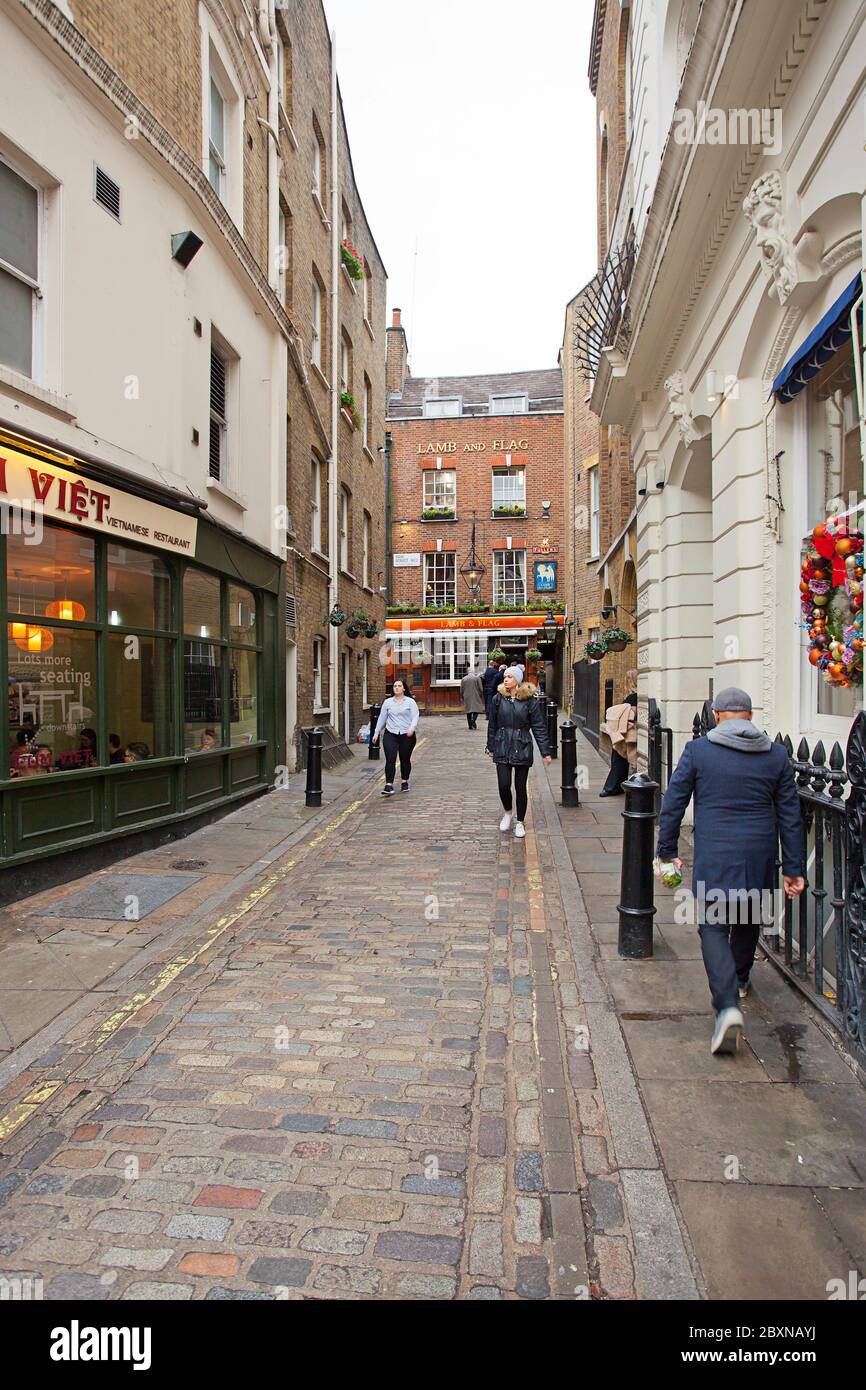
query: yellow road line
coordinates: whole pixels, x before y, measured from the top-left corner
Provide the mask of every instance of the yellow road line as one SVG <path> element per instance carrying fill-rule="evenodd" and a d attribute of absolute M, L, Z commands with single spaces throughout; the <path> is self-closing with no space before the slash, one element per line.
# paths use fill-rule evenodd
<path fill-rule="evenodd" d="M 267 877 L 231 911 L 205 931 L 205 938 L 196 949 L 175 959 L 160 970 L 150 990 L 132 996 L 73 1050 L 78 1054 L 92 1053 L 100 1050 L 114 1033 L 137 1012 L 158 997 L 183 971 L 206 951 L 236 922 L 250 911 L 298 865 L 298 859 L 290 859 Z M 59 1080 L 51 1080 L 40 1084 L 0 1119 L 0 1140 L 6 1139 L 17 1129 L 65 1083 Z M 309 851 L 321 844 L 368 801 L 375 791 L 375 785 L 361 798 L 353 802 L 324 826 L 321 831 L 307 842 L 305 846 Z M 424 742 L 423 737 L 416 746 L 416 752 Z"/>

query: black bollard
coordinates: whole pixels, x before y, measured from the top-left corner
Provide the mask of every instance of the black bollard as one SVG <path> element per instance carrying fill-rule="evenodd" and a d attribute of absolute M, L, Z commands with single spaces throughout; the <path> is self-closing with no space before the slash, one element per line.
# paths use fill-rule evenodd
<path fill-rule="evenodd" d="M 579 805 L 579 792 L 575 784 L 577 768 L 576 725 L 568 717 L 563 723 L 560 730 L 562 758 L 561 763 L 561 805 L 571 807 Z"/>
<path fill-rule="evenodd" d="M 624 823 L 621 875 L 621 900 L 619 907 L 618 955 L 628 959 L 647 959 L 653 956 L 653 917 L 656 911 L 653 901 L 653 862 L 656 795 L 659 786 L 642 772 L 623 782 L 626 799 L 623 815 Z"/>
<path fill-rule="evenodd" d="M 380 747 L 379 743 L 373 744 L 373 737 L 375 729 L 382 707 L 378 704 L 373 704 L 370 708 L 369 715 L 370 733 L 368 743 L 368 760 L 380 760 Z"/>
<path fill-rule="evenodd" d="M 550 754 L 553 759 L 557 758 L 557 732 L 558 706 L 556 701 L 552 699 L 546 700 L 547 708 L 547 733 L 550 746 Z"/>
<path fill-rule="evenodd" d="M 321 728 L 317 726 L 307 730 L 308 749 L 307 754 L 307 771 L 305 795 L 305 803 L 307 807 L 320 807 L 322 803 L 322 738 L 323 732 Z"/>

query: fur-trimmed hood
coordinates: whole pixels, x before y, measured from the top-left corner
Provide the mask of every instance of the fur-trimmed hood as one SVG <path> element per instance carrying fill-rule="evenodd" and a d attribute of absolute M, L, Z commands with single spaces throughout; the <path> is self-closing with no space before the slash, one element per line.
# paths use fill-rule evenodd
<path fill-rule="evenodd" d="M 522 681 L 513 693 L 513 698 L 517 700 L 526 700 L 539 695 L 539 689 L 529 681 Z M 498 693 L 506 698 L 509 698 L 503 684 L 498 685 Z"/>

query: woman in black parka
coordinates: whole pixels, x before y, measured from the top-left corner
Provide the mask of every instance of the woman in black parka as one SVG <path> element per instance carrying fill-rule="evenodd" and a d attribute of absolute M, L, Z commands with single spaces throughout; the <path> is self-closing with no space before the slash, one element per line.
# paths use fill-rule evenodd
<path fill-rule="evenodd" d="M 500 686 L 491 703 L 486 750 L 496 765 L 500 798 L 504 811 L 499 830 L 508 831 L 512 824 L 512 774 L 516 799 L 515 837 L 525 837 L 524 821 L 528 803 L 527 788 L 528 773 L 533 761 L 532 737 L 534 737 L 545 763 L 551 763 L 551 758 L 545 718 L 541 711 L 536 688 L 523 680 L 524 667 L 518 665 L 507 668 Z"/>

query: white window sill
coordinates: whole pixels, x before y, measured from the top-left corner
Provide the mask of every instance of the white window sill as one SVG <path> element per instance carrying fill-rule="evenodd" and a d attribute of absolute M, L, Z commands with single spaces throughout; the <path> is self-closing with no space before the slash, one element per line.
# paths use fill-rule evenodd
<path fill-rule="evenodd" d="M 228 487 L 216 479 L 209 477 L 206 482 L 206 488 L 214 492 L 241 511 L 245 512 L 247 508 L 246 504 L 238 493 Z"/>
<path fill-rule="evenodd" d="M 352 433 L 356 432 L 353 418 L 345 407 L 341 406 L 340 413 L 344 422 Z"/>
<path fill-rule="evenodd" d="M 375 341 L 375 334 L 372 326 L 370 322 L 365 315 L 363 322 L 366 329 L 371 339 Z"/>
<path fill-rule="evenodd" d="M 327 216 L 319 194 L 315 189 L 311 189 L 311 194 L 315 205 L 319 213 L 320 218 L 323 225 L 328 231 L 331 227 L 331 223 Z"/>
<path fill-rule="evenodd" d="M 288 115 L 281 102 L 279 105 L 279 124 L 285 131 L 295 151 L 299 150 L 299 142 L 295 133 Z"/>
<path fill-rule="evenodd" d="M 372 708 L 372 702 L 364 701 L 362 704 L 362 710 L 366 711 Z"/>
<path fill-rule="evenodd" d="M 314 715 L 330 715 L 330 706 L 315 706 L 314 704 L 313 711 Z"/>
<path fill-rule="evenodd" d="M 367 583 L 365 583 L 360 586 L 364 591 L 374 595 L 374 591 L 372 586 Z"/>
<path fill-rule="evenodd" d="M 597 552 L 596 554 L 588 557 L 585 562 L 587 565 L 594 564 L 598 564 L 600 556 Z"/>
<path fill-rule="evenodd" d="M 314 374 L 325 388 L 330 392 L 330 384 L 318 364 L 311 359 L 311 367 Z"/>
<path fill-rule="evenodd" d="M 77 418 L 78 411 L 71 399 L 40 385 L 25 375 L 5 366 L 0 366 L 0 385 L 8 386 L 12 390 L 50 408 L 70 420 Z"/>
<path fill-rule="evenodd" d="M 375 463 L 375 457 L 367 444 L 363 444 L 363 451 L 370 461 Z"/>
<path fill-rule="evenodd" d="M 312 555 L 328 564 L 330 563 L 330 558 L 328 554 L 312 546 L 311 551 Z"/>
<path fill-rule="evenodd" d="M 354 584 L 357 582 L 354 575 L 349 571 L 341 566 L 340 567 L 340 574 Z"/>
<path fill-rule="evenodd" d="M 341 269 L 343 274 L 346 279 L 353 294 L 357 295 L 356 283 L 350 275 L 344 262 L 341 259 Z"/>

